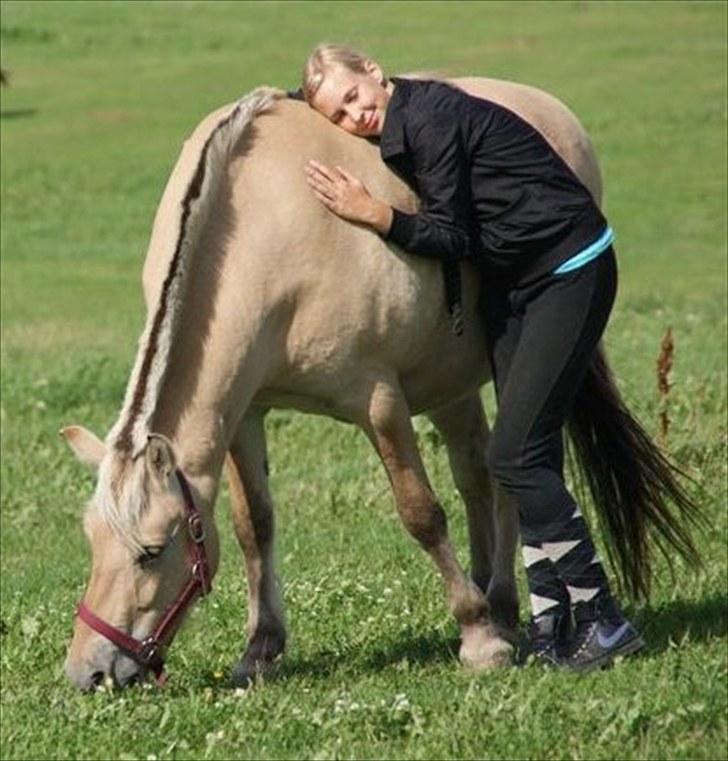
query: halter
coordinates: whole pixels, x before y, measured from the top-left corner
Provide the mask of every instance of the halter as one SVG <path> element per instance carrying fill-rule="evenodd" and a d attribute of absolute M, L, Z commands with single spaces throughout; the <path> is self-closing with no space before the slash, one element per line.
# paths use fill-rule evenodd
<path fill-rule="evenodd" d="M 198 595 L 203 596 L 211 592 L 211 577 L 208 560 L 204 544 L 205 534 L 200 514 L 194 502 L 189 485 L 181 470 L 176 469 L 175 473 L 183 495 L 186 510 L 189 540 L 188 545 L 188 553 L 192 563 L 190 579 L 177 598 L 166 610 L 152 634 L 141 640 L 137 639 L 105 621 L 94 614 L 82 600 L 77 609 L 77 616 L 91 628 L 114 644 L 129 657 L 143 667 L 153 672 L 158 685 L 162 686 L 166 681 L 166 674 L 164 670 L 164 659 L 168 636 L 186 610 Z"/>

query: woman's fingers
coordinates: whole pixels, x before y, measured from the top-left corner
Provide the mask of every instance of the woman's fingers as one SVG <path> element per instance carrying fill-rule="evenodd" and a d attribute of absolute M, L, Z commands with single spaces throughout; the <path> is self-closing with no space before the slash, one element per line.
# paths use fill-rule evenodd
<path fill-rule="evenodd" d="M 362 183 L 355 177 L 340 166 L 330 168 L 315 160 L 310 160 L 305 168 L 307 183 L 318 200 L 330 210 L 343 218 L 355 221 L 365 219 L 366 208 L 362 210 L 369 198 L 368 192 Z"/>
<path fill-rule="evenodd" d="M 329 198 L 333 199 L 336 195 L 336 188 L 329 182 L 320 180 L 317 176 L 307 176 L 307 181 L 310 187 L 314 190 Z"/>
<path fill-rule="evenodd" d="M 342 182 L 341 178 L 335 175 L 324 166 L 323 171 L 316 166 L 310 167 L 305 170 L 307 178 L 310 184 L 315 184 L 321 188 L 325 188 L 333 192 L 338 184 Z"/>
<path fill-rule="evenodd" d="M 314 160 L 310 160 L 306 171 L 315 176 L 317 175 L 322 177 L 333 183 L 359 183 L 358 179 L 338 165 L 332 169 Z"/>
<path fill-rule="evenodd" d="M 334 172 L 324 165 L 312 159 L 308 163 L 307 171 L 310 170 L 314 174 L 320 174 L 331 182 L 335 182 L 337 178 Z"/>
<path fill-rule="evenodd" d="M 341 167 L 338 164 L 335 168 L 342 177 L 349 182 L 357 183 L 359 182 L 358 178 L 353 175 Z"/>
<path fill-rule="evenodd" d="M 330 209 L 338 213 L 341 212 L 342 196 L 345 186 L 348 182 L 346 175 L 337 169 L 333 170 L 314 160 L 310 160 L 305 171 L 308 184 L 318 199 Z"/>
<path fill-rule="evenodd" d="M 339 195 L 336 188 L 323 176 L 307 172 L 307 181 L 310 188 L 316 198 L 329 209 L 337 212 L 339 204 Z"/>
<path fill-rule="evenodd" d="M 332 199 L 315 188 L 312 187 L 312 191 L 316 198 L 324 205 L 328 208 L 333 210 L 336 202 Z"/>

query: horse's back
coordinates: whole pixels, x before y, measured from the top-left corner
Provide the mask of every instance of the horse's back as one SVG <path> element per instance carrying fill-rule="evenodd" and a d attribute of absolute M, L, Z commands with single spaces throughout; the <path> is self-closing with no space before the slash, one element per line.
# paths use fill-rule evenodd
<path fill-rule="evenodd" d="M 539 131 L 572 169 L 600 205 L 602 198 L 602 181 L 598 163 L 589 135 L 573 112 L 562 102 L 552 95 L 535 87 L 509 81 L 486 78 L 467 77 L 451 80 L 455 85 L 472 95 L 503 105 L 529 123 Z"/>
<path fill-rule="evenodd" d="M 267 112 L 259 114 L 233 147 L 220 193 L 220 213 L 211 218 L 209 226 L 228 226 L 207 240 L 227 240 L 217 313 L 219 329 L 250 337 L 260 328 L 271 346 L 264 354 L 267 367 L 257 398 L 270 405 L 293 406 L 346 417 L 346 391 L 379 374 L 399 380 L 413 412 L 431 409 L 474 390 L 488 378 L 485 340 L 477 309 L 479 278 L 473 265 L 462 267 L 466 333 L 457 338 L 449 328 L 440 263 L 394 249 L 371 230 L 341 220 L 324 208 L 309 191 L 303 169 L 311 157 L 331 166 L 340 165 L 362 178 L 372 193 L 405 212 L 416 209 L 416 198 L 410 189 L 385 166 L 374 143 L 347 135 L 302 103 L 283 99 Z M 588 187 L 599 172 L 589 142 L 576 118 L 557 100 L 535 89 L 496 80 L 468 79 L 454 82 L 471 93 L 502 103 L 531 123 L 547 137 Z M 170 236 L 178 229 L 180 188 L 188 185 L 206 138 L 232 106 L 226 106 L 207 117 L 186 142 L 158 209 L 145 271 L 145 290 L 148 300 L 157 292 Z"/>
<path fill-rule="evenodd" d="M 310 157 L 330 166 L 340 165 L 362 178 L 370 191 L 400 209 L 412 211 L 417 207 L 414 193 L 382 163 L 376 144 L 349 136 L 302 103 L 281 101 L 273 111 L 258 118 L 249 145 L 243 146 L 233 160 L 235 206 L 243 212 L 258 209 L 252 249 L 240 255 L 240 278 L 254 272 L 256 281 L 264 282 L 273 302 L 287 305 L 286 354 L 282 369 L 259 396 L 274 404 L 278 391 L 287 406 L 303 388 L 311 397 L 325 398 L 357 385 L 357 380 L 387 372 L 399 378 L 413 410 L 423 410 L 447 401 L 448 395 L 469 393 L 488 377 L 484 341 L 475 311 L 478 294 L 478 277 L 468 266 L 464 285 L 468 330 L 460 339 L 451 333 L 445 305 L 440 264 L 434 261 L 408 255 L 394 249 L 372 231 L 336 218 L 313 197 L 302 170 Z M 443 369 L 442 356 L 450 357 L 449 368 Z"/>
<path fill-rule="evenodd" d="M 286 102 L 259 119 L 258 163 L 247 163 L 250 191 L 260 177 L 275 176 L 287 193 L 275 203 L 275 185 L 261 206 L 282 209 L 273 227 L 305 257 L 278 263 L 269 271 L 283 272 L 299 306 L 289 334 L 288 381 L 291 387 L 305 385 L 305 375 L 323 373 L 343 380 L 350 372 L 362 373 L 368 365 L 386 367 L 398 376 L 413 411 L 428 410 L 474 390 L 489 377 L 483 328 L 478 312 L 479 275 L 472 265 L 462 266 L 466 333 L 458 338 L 451 332 L 445 304 L 440 263 L 402 253 L 386 245 L 377 234 L 336 218 L 313 198 L 301 170 L 309 157 L 330 166 L 341 165 L 364 180 L 371 192 L 398 208 L 411 211 L 417 202 L 411 191 L 385 167 L 375 144 L 346 134 L 301 103 Z M 535 88 L 499 80 L 471 78 L 453 82 L 472 94 L 507 106 L 541 132 L 598 200 L 601 194 L 599 170 L 589 138 L 576 117 L 557 98 Z"/>

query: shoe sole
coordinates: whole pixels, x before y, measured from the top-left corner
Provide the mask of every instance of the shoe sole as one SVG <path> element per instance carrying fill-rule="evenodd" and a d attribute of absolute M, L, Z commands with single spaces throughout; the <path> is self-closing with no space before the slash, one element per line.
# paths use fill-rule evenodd
<path fill-rule="evenodd" d="M 629 656 L 641 650 L 645 645 L 643 638 L 639 634 L 624 643 L 619 647 L 604 653 L 603 655 L 588 662 L 580 665 L 563 664 L 569 669 L 578 673 L 585 673 L 594 670 L 610 666 L 616 658 Z"/>

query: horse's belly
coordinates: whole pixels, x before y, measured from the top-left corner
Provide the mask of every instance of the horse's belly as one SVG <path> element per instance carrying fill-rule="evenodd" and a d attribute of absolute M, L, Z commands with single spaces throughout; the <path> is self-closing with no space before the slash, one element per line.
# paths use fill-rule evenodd
<path fill-rule="evenodd" d="M 376 289 L 375 283 L 362 288 L 359 278 L 346 278 L 335 292 L 332 288 L 307 301 L 309 309 L 299 307 L 288 334 L 286 358 L 282 366 L 255 395 L 255 402 L 269 407 L 294 409 L 354 421 L 361 420 L 367 408 L 367 391 L 376 383 L 398 383 L 413 414 L 434 410 L 475 391 L 490 379 L 484 328 L 477 309 L 479 278 L 474 268 L 463 266 L 463 299 L 466 329 L 460 337 L 452 332 L 445 307 L 441 275 L 438 265 L 423 267 L 414 263 L 421 276 L 413 279 L 411 269 L 397 279 L 391 253 L 384 251 L 380 261 L 389 261 L 393 270 L 390 277 L 378 282 L 391 284 L 399 279 L 403 284 L 387 297 L 387 287 L 380 289 L 379 298 L 361 298 L 362 294 L 372 294 Z M 355 285 L 347 294 L 346 281 Z"/>
<path fill-rule="evenodd" d="M 434 345 L 432 353 L 427 355 L 420 364 L 398 378 L 412 415 L 435 410 L 476 391 L 491 378 L 484 339 L 481 334 L 480 326 L 471 325 L 469 335 L 448 337 Z M 315 372 L 308 377 L 296 379 L 295 383 L 266 386 L 258 390 L 253 400 L 255 404 L 276 409 L 293 409 L 307 413 L 324 415 L 351 422 L 356 422 L 361 419 L 362 410 L 351 404 L 351 398 L 361 398 L 357 394 L 337 393 L 341 386 L 334 387 L 320 378 Z M 365 373 L 366 363 L 362 362 L 358 370 L 371 379 L 376 377 L 376 372 Z M 391 376 L 390 372 L 384 372 L 381 379 L 387 382 Z"/>
<path fill-rule="evenodd" d="M 484 333 L 481 323 L 472 315 L 462 336 L 456 336 L 450 331 L 432 345 L 432 351 L 427 353 L 420 364 L 400 377 L 400 382 L 412 414 L 417 414 L 437 409 L 453 401 L 476 391 L 491 378 Z"/>

